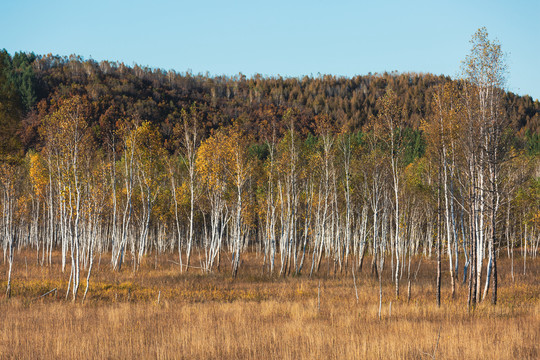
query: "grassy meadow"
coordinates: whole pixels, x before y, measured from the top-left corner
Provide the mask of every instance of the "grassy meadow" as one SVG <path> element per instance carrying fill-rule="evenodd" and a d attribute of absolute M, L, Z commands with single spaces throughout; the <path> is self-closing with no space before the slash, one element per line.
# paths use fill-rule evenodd
<path fill-rule="evenodd" d="M 245 254 L 237 279 L 231 277 L 226 257 L 222 258 L 221 270 L 205 275 L 195 268 L 181 274 L 173 254 L 146 257 L 136 273 L 127 261 L 120 272 L 112 272 L 108 255 L 96 260 L 86 301 L 81 303 L 86 281 L 82 279 L 78 301 L 65 300 L 70 267 L 62 274 L 58 253 L 50 267 L 37 265 L 36 252 L 22 251 L 15 256 L 11 299 L 0 294 L 0 359 L 84 359 L 354 359 L 540 359 L 540 259 L 527 259 L 527 273 L 523 276 L 523 260 L 516 256 L 514 281 L 510 275 L 510 261 L 504 256 L 499 261 L 499 304 L 493 307 L 487 299 L 469 312 L 467 308 L 467 288 L 459 282 L 455 299 L 451 299 L 448 273 L 444 271 L 441 307 L 435 306 L 435 260 L 413 259 L 411 266 L 411 299 L 407 297 L 407 268 L 403 273 L 400 298 L 396 299 L 388 260 L 383 278 L 382 320 L 378 319 L 379 297 L 378 279 L 369 272 L 370 259 L 366 259 L 363 271 L 356 273 L 356 290 L 350 268 L 335 272 L 333 267 L 323 262 L 320 272 L 311 278 L 307 275 L 280 277 L 262 272 L 262 257 L 254 253 Z M 0 264 L 0 285 L 5 292 L 8 262 Z M 448 263 L 443 263 L 443 271 L 448 269 Z"/>

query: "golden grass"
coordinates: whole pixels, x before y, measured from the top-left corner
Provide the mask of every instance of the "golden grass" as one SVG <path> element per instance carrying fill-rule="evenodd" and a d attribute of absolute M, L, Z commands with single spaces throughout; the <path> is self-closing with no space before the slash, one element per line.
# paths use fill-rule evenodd
<path fill-rule="evenodd" d="M 64 300 L 68 274 L 62 274 L 58 265 L 42 268 L 29 262 L 27 271 L 24 259 L 31 254 L 18 254 L 13 283 L 13 299 L 0 298 L 0 358 L 27 359 L 73 358 L 118 359 L 146 358 L 169 359 L 372 359 L 440 359 L 540 359 L 540 260 L 529 261 L 527 276 L 517 275 L 515 284 L 509 277 L 507 259 L 501 259 L 499 304 L 495 307 L 484 301 L 470 314 L 466 307 L 466 289 L 460 286 L 455 300 L 450 299 L 447 274 L 445 274 L 441 309 L 436 307 L 434 299 L 434 263 L 424 259 L 409 304 L 406 299 L 407 283 L 402 281 L 402 297 L 396 300 L 385 272 L 382 321 L 378 320 L 378 283 L 367 271 L 357 274 L 359 300 L 357 304 L 351 276 L 324 273 L 313 279 L 305 276 L 281 278 L 261 274 L 259 258 L 253 253 L 245 257 L 245 264 L 236 280 L 231 279 L 228 271 L 202 275 L 194 270 L 182 275 L 165 255 L 156 262 L 150 256 L 135 274 L 128 265 L 120 273 L 112 272 L 104 260 L 92 279 L 89 296 L 85 305 Z M 56 286 L 60 291 L 41 298 L 37 297 Z M 320 310 L 317 301 L 319 281 L 321 285 Z M 5 265 L 1 265 L 0 273 L 5 273 Z M 5 290 L 5 278 L 0 284 Z"/>

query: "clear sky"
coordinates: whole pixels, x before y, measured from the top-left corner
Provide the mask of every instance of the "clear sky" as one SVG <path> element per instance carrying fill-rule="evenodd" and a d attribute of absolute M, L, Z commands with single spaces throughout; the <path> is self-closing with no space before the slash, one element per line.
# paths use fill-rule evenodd
<path fill-rule="evenodd" d="M 0 0 L 0 48 L 5 48 L 12 54 L 17 51 L 27 51 L 39 54 L 80 55 L 87 59 L 119 61 L 129 65 L 137 64 L 185 72 L 234 75 L 240 72 L 248 76 L 256 74 L 290 76 L 328 74 L 349 76 L 396 70 L 400 72 L 425 72 L 455 76 L 459 74 L 460 64 L 470 49 L 469 41 L 473 33 L 481 26 L 487 27 L 491 39 L 497 38 L 508 55 L 508 90 L 522 95 L 527 94 L 540 99 L 540 0 L 486 0 L 332 1 L 303 0 L 245 1 L 215 1 L 207 0 L 177 1 L 157 0 L 151 1 L 79 0 Z"/>

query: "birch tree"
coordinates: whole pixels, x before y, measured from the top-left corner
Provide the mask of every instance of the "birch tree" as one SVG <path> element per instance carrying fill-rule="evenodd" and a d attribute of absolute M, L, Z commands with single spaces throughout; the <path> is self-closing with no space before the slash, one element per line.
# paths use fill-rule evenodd
<path fill-rule="evenodd" d="M 71 252 L 71 266 L 70 279 L 68 285 L 68 296 L 71 285 L 72 301 L 76 300 L 80 282 L 81 241 L 80 222 L 83 215 L 81 209 L 85 184 L 88 179 L 88 175 L 81 163 L 83 158 L 91 155 L 90 142 L 87 131 L 90 105 L 86 99 L 78 96 L 61 100 L 57 110 L 45 119 L 42 125 L 42 133 L 46 138 L 46 148 L 50 158 L 54 156 L 55 169 L 57 181 L 59 187 L 61 224 L 63 225 L 63 236 L 68 239 Z"/>
<path fill-rule="evenodd" d="M 440 181 L 439 185 L 442 198 L 442 206 L 439 210 L 444 212 L 443 216 L 444 220 L 445 236 L 451 283 L 451 290 L 452 298 L 454 298 L 456 289 L 453 257 L 457 258 L 457 234 L 454 207 L 454 186 L 455 178 L 454 174 L 455 140 L 458 133 L 457 127 L 461 121 L 460 114 L 462 113 L 460 105 L 461 104 L 457 87 L 453 83 L 448 83 L 438 88 L 434 95 L 432 106 L 433 113 L 428 121 L 421 126 L 425 133 L 428 144 L 428 155 L 431 159 L 437 170 Z"/>
<path fill-rule="evenodd" d="M 394 234 L 394 243 L 396 263 L 394 279 L 395 281 L 395 292 L 396 298 L 399 297 L 399 278 L 400 260 L 403 250 L 401 232 L 402 227 L 400 221 L 401 216 L 400 209 L 400 182 L 402 170 L 402 154 L 404 145 L 403 136 L 403 124 L 402 113 L 397 104 L 397 96 L 392 90 L 388 89 L 384 96 L 379 101 L 379 113 L 377 117 L 376 128 L 376 133 L 386 144 L 387 150 L 391 156 L 389 158 L 393 189 L 394 225 L 395 229 Z"/>
<path fill-rule="evenodd" d="M 473 36 L 471 40 L 471 50 L 463 65 L 465 74 L 469 87 L 470 96 L 475 100 L 469 103 L 475 107 L 470 110 L 480 130 L 480 166 L 478 170 L 482 195 L 481 212 L 488 212 L 485 216 L 489 225 L 489 237 L 488 241 L 489 259 L 484 293 L 482 297 L 486 296 L 489 283 L 492 280 L 493 288 L 492 301 L 495 305 L 497 301 L 497 281 L 498 283 L 496 248 L 497 244 L 497 218 L 499 213 L 501 197 L 500 182 L 501 164 L 505 161 L 507 152 L 507 143 L 504 135 L 508 121 L 502 110 L 502 98 L 506 81 L 507 68 L 503 51 L 498 41 L 490 41 L 486 28 L 480 28 Z M 477 296 L 480 296 L 480 280 L 481 268 L 478 268 Z M 482 248 L 483 243 L 478 243 Z"/>
<path fill-rule="evenodd" d="M 7 299 L 11 297 L 11 285 L 16 237 L 17 227 L 16 223 L 17 219 L 15 218 L 16 214 L 17 195 L 21 195 L 16 193 L 18 179 L 17 174 L 18 166 L 11 160 L 2 159 L 4 160 L 0 166 L 0 187 L 2 192 L 1 197 L 1 209 L 2 213 L 0 238 L 4 251 L 4 262 L 7 251 L 8 265 L 8 270 L 6 292 Z"/>
<path fill-rule="evenodd" d="M 174 130 L 181 140 L 181 157 L 187 169 L 189 178 L 188 180 L 189 188 L 190 207 L 189 218 L 189 228 L 187 236 L 186 249 L 186 271 L 188 271 L 190 262 L 192 248 L 193 244 L 194 228 L 195 197 L 197 180 L 196 177 L 196 154 L 201 141 L 200 127 L 201 113 L 196 104 L 194 104 L 188 109 L 182 109 L 180 122 Z M 178 217 L 176 199 L 175 202 L 175 215 L 178 228 Z M 179 238 L 179 244 L 180 264 L 182 264 L 180 249 L 180 234 L 178 234 Z M 176 193 L 175 183 L 173 181 L 173 191 Z"/>
<path fill-rule="evenodd" d="M 233 157 L 226 150 L 226 134 L 220 131 L 204 140 L 199 147 L 196 156 L 196 165 L 200 180 L 202 185 L 205 190 L 206 209 L 209 213 L 210 217 L 210 229 L 209 234 L 206 230 L 206 223 L 204 224 L 205 230 L 205 234 L 203 244 L 205 255 L 205 261 L 203 266 L 206 271 L 210 271 L 213 267 L 217 259 L 219 265 L 219 257 L 226 228 L 230 218 L 230 209 L 227 203 L 226 198 L 230 183 L 230 173 L 234 166 L 232 163 Z"/>

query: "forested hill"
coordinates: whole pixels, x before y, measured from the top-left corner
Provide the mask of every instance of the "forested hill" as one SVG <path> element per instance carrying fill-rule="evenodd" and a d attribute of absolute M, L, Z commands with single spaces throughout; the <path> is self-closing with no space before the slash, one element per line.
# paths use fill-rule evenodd
<path fill-rule="evenodd" d="M 0 54 L 0 77 L 2 93 L 3 111 L 10 109 L 10 116 L 15 117 L 11 129 L 17 127 L 21 143 L 26 149 L 39 147 L 38 127 L 44 116 L 53 110 L 58 99 L 75 94 L 87 96 L 94 106 L 90 118 L 98 141 L 103 128 L 113 129 L 119 120 L 136 118 L 150 121 L 158 126 L 164 138 L 168 139 L 181 109 L 195 102 L 202 108 L 207 131 L 230 123 L 234 118 L 240 121 L 245 131 L 259 139 L 267 132 L 271 123 L 277 124 L 278 131 L 284 128 L 283 115 L 289 109 L 293 109 L 298 129 L 305 134 L 312 132 L 315 116 L 330 116 L 338 129 L 360 130 L 369 118 L 377 113 L 376 101 L 390 87 L 396 92 L 407 124 L 416 129 L 429 110 L 435 85 L 452 80 L 448 77 L 426 74 L 406 73 L 372 74 L 350 78 L 325 75 L 316 77 L 292 78 L 256 76 L 249 78 L 241 74 L 233 77 L 196 75 L 137 66 L 130 67 L 116 62 L 85 60 L 77 56 L 66 57 L 17 53 L 12 56 L 4 50 Z M 506 93 L 505 106 L 513 128 L 521 136 L 535 135 L 540 127 L 540 103 L 529 96 L 518 96 L 512 93 Z"/>

